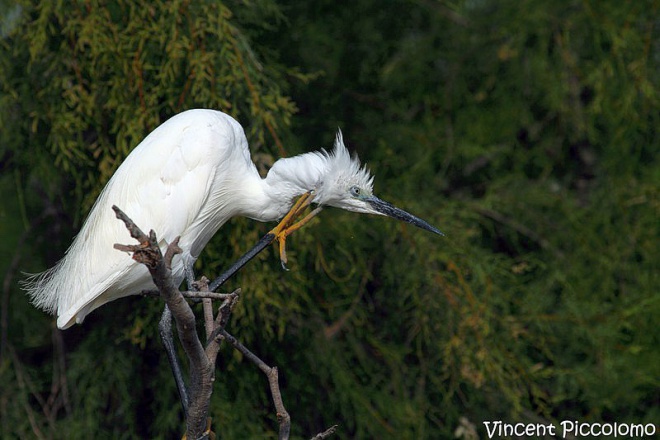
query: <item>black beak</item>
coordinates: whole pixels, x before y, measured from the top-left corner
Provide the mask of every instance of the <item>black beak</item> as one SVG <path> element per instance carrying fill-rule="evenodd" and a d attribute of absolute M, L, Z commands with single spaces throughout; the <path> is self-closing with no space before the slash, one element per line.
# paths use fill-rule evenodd
<path fill-rule="evenodd" d="M 439 235 L 444 235 L 441 231 L 419 218 L 394 206 L 393 205 L 374 196 L 369 197 L 364 199 L 373 209 L 382 214 L 389 217 L 404 221 L 418 227 Z"/>

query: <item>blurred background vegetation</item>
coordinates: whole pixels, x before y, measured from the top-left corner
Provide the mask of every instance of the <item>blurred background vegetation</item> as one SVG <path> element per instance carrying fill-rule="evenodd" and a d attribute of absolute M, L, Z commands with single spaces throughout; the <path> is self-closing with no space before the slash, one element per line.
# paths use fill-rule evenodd
<path fill-rule="evenodd" d="M 53 265 L 64 253 L 100 190 L 124 157 L 151 130 L 175 113 L 194 107 L 218 108 L 235 116 L 246 129 L 255 161 L 263 171 L 278 157 L 331 146 L 336 128 L 376 175 L 375 193 L 438 226 L 448 236 L 440 238 L 389 220 L 329 210 L 289 240 L 290 272 L 282 272 L 274 249 L 269 249 L 226 286 L 244 288 L 229 330 L 270 364 L 279 366 L 284 401 L 293 419 L 293 436 L 302 439 L 339 423 L 339 438 L 372 439 L 485 438 L 484 420 L 543 423 L 560 421 L 657 423 L 660 419 L 659 247 L 660 3 L 653 1 L 355 0 L 339 7 L 335 1 L 38 1 L 0 1 L 0 308 L 0 438 L 177 438 L 183 431 L 182 414 L 156 330 L 161 303 L 134 296 L 107 304 L 69 331 L 57 331 L 53 318 L 32 307 L 18 285 L 23 272 L 39 272 Z M 221 438 L 276 438 L 276 420 L 264 377 L 228 346 L 220 353 L 211 413 Z M 198 274 L 217 274 L 273 226 L 237 218 L 223 228 L 200 257 Z"/>

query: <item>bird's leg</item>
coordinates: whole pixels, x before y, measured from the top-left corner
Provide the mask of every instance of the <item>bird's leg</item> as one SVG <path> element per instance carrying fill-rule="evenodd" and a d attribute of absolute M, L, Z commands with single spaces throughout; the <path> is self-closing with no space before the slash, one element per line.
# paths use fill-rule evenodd
<path fill-rule="evenodd" d="M 279 251 L 281 263 L 283 268 L 288 271 L 286 264 L 288 260 L 286 254 L 286 237 L 295 231 L 299 229 L 307 223 L 323 209 L 319 206 L 306 215 L 304 218 L 294 224 L 283 230 L 279 232 L 276 236 L 279 246 Z"/>
<path fill-rule="evenodd" d="M 277 237 L 280 233 L 282 231 L 288 228 L 295 220 L 311 203 L 313 199 L 312 197 L 314 193 L 313 191 L 308 191 L 300 196 L 286 215 L 282 219 L 278 225 L 269 232 L 273 234 Z"/>
<path fill-rule="evenodd" d="M 194 262 L 187 261 L 185 262 L 184 263 L 184 271 L 188 290 L 193 291 L 197 290 L 195 287 L 195 282 L 194 267 L 193 269 Z"/>
<path fill-rule="evenodd" d="M 181 367 L 177 357 L 173 336 L 172 321 L 172 315 L 169 308 L 166 304 L 159 323 L 159 332 L 164 345 L 180 398 L 184 413 L 187 417 L 188 401 L 189 403 L 188 393 Z M 196 291 L 195 279 L 193 266 L 193 262 L 184 260 L 184 272 L 188 290 L 192 291 Z"/>
<path fill-rule="evenodd" d="M 275 237 L 272 233 L 268 233 L 262 237 L 257 244 L 234 263 L 231 267 L 209 284 L 209 291 L 214 292 L 253 258 L 271 244 Z"/>
<path fill-rule="evenodd" d="M 300 216 L 305 209 L 312 203 L 313 190 L 304 194 L 300 197 L 278 225 L 262 237 L 258 243 L 231 266 L 231 267 L 209 284 L 209 291 L 214 292 L 239 270 L 274 241 L 276 238 L 280 243 L 280 255 L 286 263 L 286 254 L 284 249 L 286 236 L 295 230 L 299 229 L 322 209 L 318 207 L 297 223 L 293 224 L 296 218 Z M 286 269 L 284 262 L 282 266 Z"/>
<path fill-rule="evenodd" d="M 179 394 L 184 413 L 187 415 L 188 405 L 188 391 L 184 379 L 180 365 L 177 358 L 173 337 L 172 326 L 172 315 L 168 306 L 166 304 L 159 325 L 159 332 L 164 345 Z"/>
<path fill-rule="evenodd" d="M 314 191 L 308 191 L 301 196 L 295 203 L 288 213 L 284 217 L 277 226 L 268 233 L 273 234 L 279 245 L 280 260 L 283 268 L 288 271 L 286 264 L 287 260 L 286 251 L 286 237 L 296 230 L 303 226 L 321 210 L 321 206 L 317 208 L 295 224 L 294 222 L 313 201 Z"/>

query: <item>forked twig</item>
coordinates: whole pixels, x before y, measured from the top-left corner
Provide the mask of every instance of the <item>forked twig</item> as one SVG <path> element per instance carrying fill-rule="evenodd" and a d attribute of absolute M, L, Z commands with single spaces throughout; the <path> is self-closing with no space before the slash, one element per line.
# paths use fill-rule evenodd
<path fill-rule="evenodd" d="M 284 406 L 279 385 L 278 368 L 269 366 L 225 330 L 232 310 L 239 300 L 240 288 L 228 294 L 210 292 L 208 280 L 204 278 L 197 282 L 198 291 L 182 292 L 177 289 L 172 280 L 171 265 L 173 257 L 182 251 L 178 245 L 178 237 L 168 245 L 164 256 L 160 250 L 155 232 L 151 230 L 148 236 L 124 213 L 117 207 L 113 206 L 116 216 L 124 222 L 132 237 L 138 241 L 139 245 L 128 245 L 114 244 L 115 249 L 133 253 L 132 258 L 147 267 L 158 290 L 158 295 L 164 299 L 175 320 L 180 341 L 189 360 L 190 368 L 190 394 L 186 412 L 186 439 L 199 439 L 212 437 L 208 412 L 214 379 L 215 364 L 221 341 L 226 340 L 259 368 L 267 376 L 279 426 L 279 439 L 286 440 L 290 437 L 291 418 Z M 196 332 L 195 316 L 185 298 L 202 299 L 204 306 L 204 315 L 207 344 L 205 349 Z M 336 432 L 336 425 L 312 438 L 322 440 Z M 212 299 L 223 299 L 215 318 L 213 316 Z M 252 253 L 259 252 L 274 239 L 268 235 L 260 243 L 262 247 Z M 224 275 L 211 286 L 216 288 L 230 276 Z M 142 294 L 153 296 L 155 291 L 143 291 Z M 240 260 L 241 266 L 250 259 L 245 257 Z"/>

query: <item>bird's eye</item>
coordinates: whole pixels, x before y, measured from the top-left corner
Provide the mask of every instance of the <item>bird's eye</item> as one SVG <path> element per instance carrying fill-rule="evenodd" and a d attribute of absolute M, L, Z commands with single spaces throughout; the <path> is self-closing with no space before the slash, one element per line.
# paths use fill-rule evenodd
<path fill-rule="evenodd" d="M 361 194 L 361 190 L 360 188 L 356 186 L 352 186 L 350 189 L 350 192 L 353 197 L 359 197 Z"/>

